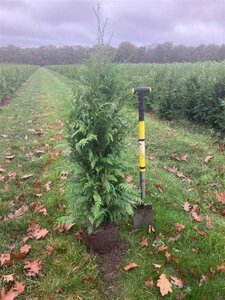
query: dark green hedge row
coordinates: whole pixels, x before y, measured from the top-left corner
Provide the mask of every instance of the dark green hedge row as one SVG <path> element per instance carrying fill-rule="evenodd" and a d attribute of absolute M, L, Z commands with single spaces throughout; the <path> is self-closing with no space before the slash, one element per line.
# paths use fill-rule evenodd
<path fill-rule="evenodd" d="M 4 64 L 0 64 L 0 101 L 17 90 L 22 83 L 29 78 L 32 73 L 38 68 L 37 66 L 29 65 L 22 65 Z"/>
<path fill-rule="evenodd" d="M 188 64 L 190 63 L 180 64 L 162 64 L 121 65 L 122 72 L 132 86 L 145 85 L 152 87 L 152 93 L 146 99 L 146 106 L 147 110 L 156 112 L 158 116 L 167 119 L 186 118 L 193 121 L 205 124 L 213 128 L 221 130 L 225 130 L 225 62 L 218 63 L 214 62 L 204 62 L 206 63 Z"/>

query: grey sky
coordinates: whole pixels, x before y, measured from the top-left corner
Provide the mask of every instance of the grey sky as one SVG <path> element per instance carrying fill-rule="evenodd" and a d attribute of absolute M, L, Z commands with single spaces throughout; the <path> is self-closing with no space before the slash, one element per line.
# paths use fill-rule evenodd
<path fill-rule="evenodd" d="M 0 0 L 0 46 L 4 45 L 13 44 L 24 47 L 29 47 L 52 44 L 57 46 L 68 45 L 92 45 L 96 43 L 96 32 L 97 30 L 96 19 L 92 10 L 99 2 L 101 6 L 101 14 L 104 18 L 108 17 L 109 20 L 105 36 L 105 41 L 113 31 L 112 45 L 116 46 L 123 41 L 129 41 L 137 45 L 151 45 L 168 41 L 178 44 L 195 45 L 203 43 L 207 44 L 212 43 L 221 44 L 225 44 L 225 0 L 141 0 L 137 1 L 131 0 L 104 0 L 100 1 L 53 0 Z"/>

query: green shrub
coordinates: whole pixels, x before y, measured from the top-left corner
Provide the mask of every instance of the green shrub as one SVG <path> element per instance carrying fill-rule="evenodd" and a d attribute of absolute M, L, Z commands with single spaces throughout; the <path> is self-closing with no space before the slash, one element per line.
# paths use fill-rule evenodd
<path fill-rule="evenodd" d="M 69 142 L 72 152 L 71 157 L 74 164 L 74 174 L 72 185 L 72 196 L 69 202 L 72 213 L 76 220 L 78 219 L 87 224 L 89 232 L 94 228 L 105 222 L 116 222 L 133 213 L 133 204 L 140 201 L 135 190 L 124 180 L 125 165 L 121 155 L 124 148 L 124 141 L 129 131 L 129 120 L 124 109 L 125 101 L 127 95 L 126 86 L 120 76 L 116 66 L 111 64 L 102 52 L 101 57 L 97 56 L 89 61 L 81 72 L 79 82 L 75 82 L 73 104 L 69 118 Z"/>

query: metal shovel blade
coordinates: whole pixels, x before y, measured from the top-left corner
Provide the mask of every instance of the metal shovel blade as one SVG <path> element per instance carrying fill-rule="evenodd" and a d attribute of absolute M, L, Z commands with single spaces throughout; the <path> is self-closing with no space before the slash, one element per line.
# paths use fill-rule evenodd
<path fill-rule="evenodd" d="M 152 205 L 150 204 L 144 204 L 135 208 L 134 212 L 133 225 L 134 228 L 137 229 L 151 225 L 153 225 L 153 212 Z"/>

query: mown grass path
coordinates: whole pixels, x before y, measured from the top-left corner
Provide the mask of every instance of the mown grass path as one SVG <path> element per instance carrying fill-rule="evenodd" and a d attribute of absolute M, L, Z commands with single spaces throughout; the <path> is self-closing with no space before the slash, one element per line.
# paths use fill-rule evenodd
<path fill-rule="evenodd" d="M 148 183 L 146 201 L 153 203 L 155 220 L 155 233 L 148 233 L 144 229 L 133 233 L 131 224 L 121 224 L 121 234 L 130 244 L 117 280 L 104 279 L 95 262 L 81 242 L 74 237 L 79 227 L 75 226 L 68 232 L 58 232 L 55 227 L 56 219 L 66 213 L 66 180 L 70 166 L 64 147 L 65 126 L 73 84 L 65 78 L 44 68 L 39 68 L 22 87 L 10 105 L 0 108 L 0 254 L 10 254 L 11 260 L 0 267 L 0 276 L 14 274 L 15 281 L 24 282 L 26 289 L 17 299 L 110 299 L 133 300 L 162 299 L 156 284 L 161 274 L 165 274 L 171 283 L 171 276 L 175 276 L 183 281 L 183 287 L 172 284 L 173 293 L 163 299 L 186 299 L 203 300 L 214 299 L 223 300 L 225 292 L 224 279 L 225 249 L 223 203 L 217 199 L 219 194 L 223 200 L 225 186 L 224 145 L 208 131 L 201 133 L 202 128 L 196 128 L 190 124 L 180 125 L 159 121 L 151 116 L 147 117 L 146 128 L 147 158 L 147 177 Z M 134 178 L 133 182 L 138 184 L 138 169 L 136 159 L 137 147 L 136 128 L 128 140 L 126 157 L 129 161 L 130 167 L 128 171 Z M 24 268 L 26 261 L 40 261 L 42 267 L 41 272 L 43 276 L 29 277 Z M 122 267 L 131 262 L 135 262 L 139 266 L 131 271 L 125 272 Z M 25 243 L 31 247 L 26 257 L 20 255 L 20 249 Z M 37 239 L 34 233 L 40 232 L 40 228 L 48 230 L 47 235 Z M 1 280 L 0 285 L 8 291 L 12 285 Z M 23 239 L 29 235 L 28 226 L 34 235 L 24 243 Z M 189 211 L 185 211 L 182 206 L 187 201 Z M 134 116 L 133 110 L 128 112 Z"/>

